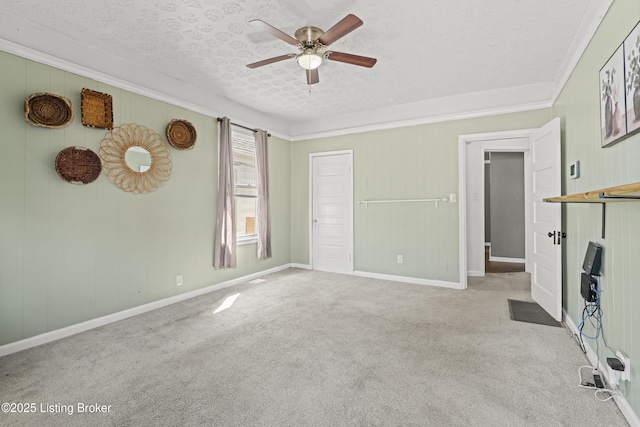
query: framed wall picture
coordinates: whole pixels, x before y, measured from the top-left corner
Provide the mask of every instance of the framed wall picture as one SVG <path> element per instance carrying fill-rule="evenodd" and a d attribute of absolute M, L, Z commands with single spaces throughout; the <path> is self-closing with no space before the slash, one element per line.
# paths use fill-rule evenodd
<path fill-rule="evenodd" d="M 601 146 L 604 147 L 616 142 L 626 135 L 626 122 L 624 60 L 624 43 L 615 52 L 600 71 L 600 88 Z"/>
<path fill-rule="evenodd" d="M 627 133 L 631 133 L 640 129 L 640 35 L 640 23 L 638 23 L 629 35 L 624 41 L 625 63 L 625 87 L 626 109 L 626 117 Z"/>

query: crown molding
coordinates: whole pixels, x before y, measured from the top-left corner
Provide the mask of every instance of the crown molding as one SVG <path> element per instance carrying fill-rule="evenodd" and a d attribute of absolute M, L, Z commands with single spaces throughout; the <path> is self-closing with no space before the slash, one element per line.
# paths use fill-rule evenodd
<path fill-rule="evenodd" d="M 105 52 L 95 52 L 76 40 L 49 31 L 17 18 L 0 15 L 0 50 L 27 59 L 141 95 L 211 117 L 230 116 L 234 122 L 253 128 L 264 128 L 277 137 L 289 139 L 289 125 L 266 114 L 235 102 L 211 92 L 158 72 L 148 70 Z M 120 76 L 125 69 L 128 76 L 138 76 L 137 82 Z M 81 64 L 101 64 L 102 71 Z"/>
<path fill-rule="evenodd" d="M 290 141 L 298 141 L 411 126 L 521 112 L 552 107 L 563 89 L 614 0 L 590 0 L 589 7 L 571 44 L 556 79 L 552 82 L 535 84 L 433 99 L 298 123 L 290 123 L 251 108 L 161 73 L 150 71 L 103 52 L 92 52 L 78 40 L 55 34 L 23 20 L 5 16 L 0 19 L 0 50 L 129 91 L 212 117 L 229 116 L 235 122 L 244 126 L 265 128 L 275 136 Z M 127 76 L 144 76 L 138 82 L 119 77 L 119 70 L 127 70 Z M 105 64 L 103 72 L 80 64 L 80 60 L 88 64 Z"/>
<path fill-rule="evenodd" d="M 535 110 L 551 107 L 551 83 L 536 84 L 453 96 L 427 100 L 374 110 L 327 118 L 320 120 L 292 125 L 292 141 L 298 141 L 373 131 L 467 119 Z M 334 128 L 326 130 L 328 122 Z"/>
<path fill-rule="evenodd" d="M 271 122 L 268 128 L 272 135 L 290 141 L 297 141 L 411 126 L 518 112 L 546 108 L 550 106 L 550 102 L 543 99 L 530 100 L 532 94 L 548 93 L 548 84 L 537 84 L 524 87 L 504 89 L 428 100 L 370 111 L 328 118 L 313 122 L 307 122 L 290 126 L 285 123 L 274 124 L 271 118 L 266 119 Z M 255 123 L 264 123 L 260 118 L 246 119 L 256 114 L 236 105 L 232 106 L 229 101 L 207 93 L 207 97 L 226 111 L 222 112 L 209 106 L 187 100 L 185 96 L 179 97 L 152 89 L 124 79 L 0 38 L 0 50 L 37 62 L 125 90 L 208 116 L 217 117 L 224 115 L 231 116 L 234 122 L 249 127 L 259 127 Z M 202 95 L 198 88 L 190 88 L 183 82 L 173 82 L 173 87 L 179 86 L 186 93 L 196 90 Z M 496 105 L 497 100 L 518 99 L 525 101 L 509 105 Z M 331 130 L 325 127 L 331 122 Z M 165 82 L 165 88 L 171 83 Z M 438 113 L 446 110 L 446 114 Z"/>
<path fill-rule="evenodd" d="M 591 0 L 576 34 L 567 51 L 571 54 L 566 56 L 554 81 L 554 86 L 551 101 L 554 105 L 562 91 L 600 25 L 614 0 Z"/>

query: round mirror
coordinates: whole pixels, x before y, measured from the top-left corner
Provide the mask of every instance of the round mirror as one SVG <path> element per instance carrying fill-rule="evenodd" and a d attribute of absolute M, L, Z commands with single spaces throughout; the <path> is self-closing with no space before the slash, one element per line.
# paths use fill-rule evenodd
<path fill-rule="evenodd" d="M 151 153 L 147 150 L 139 146 L 132 146 L 127 149 L 125 153 L 125 162 L 128 167 L 134 171 L 139 172 L 145 172 L 151 168 L 152 160 Z"/>
<path fill-rule="evenodd" d="M 104 173 L 117 185 L 125 191 L 136 193 L 146 193 L 156 190 L 159 184 L 169 179 L 172 167 L 171 156 L 168 148 L 161 136 L 152 130 L 143 126 L 134 124 L 125 124 L 114 128 L 101 142 L 99 154 L 101 159 Z"/>

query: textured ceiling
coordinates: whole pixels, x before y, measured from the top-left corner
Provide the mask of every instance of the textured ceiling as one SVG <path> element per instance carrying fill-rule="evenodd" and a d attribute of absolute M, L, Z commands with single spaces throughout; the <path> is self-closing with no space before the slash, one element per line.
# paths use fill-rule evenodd
<path fill-rule="evenodd" d="M 2 13 L 12 28 L 0 32 L 2 38 L 79 64 L 133 82 L 145 82 L 144 72 L 165 77 L 174 83 L 212 94 L 290 125 L 465 94 L 547 84 L 550 90 L 542 98 L 550 99 L 553 85 L 564 73 L 591 8 L 601 0 L 480 0 L 476 1 L 422 0 L 393 1 L 389 0 L 320 1 L 300 0 L 133 0 L 4 0 Z M 319 70 L 320 84 L 307 87 L 304 70 L 293 59 L 254 69 L 245 68 L 247 63 L 298 51 L 295 47 L 255 29 L 247 23 L 253 19 L 261 19 L 291 35 L 301 26 L 314 25 L 326 30 L 350 12 L 364 20 L 364 25 L 333 44 L 331 50 L 376 57 L 379 62 L 371 69 L 326 60 Z M 47 37 L 28 37 L 33 28 L 65 40 L 66 50 L 47 42 Z M 163 86 L 148 78 L 147 87 L 162 92 Z"/>

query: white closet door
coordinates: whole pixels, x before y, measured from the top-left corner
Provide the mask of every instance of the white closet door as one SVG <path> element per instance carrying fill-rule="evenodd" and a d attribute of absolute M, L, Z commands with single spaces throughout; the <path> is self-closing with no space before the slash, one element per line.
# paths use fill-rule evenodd
<path fill-rule="evenodd" d="M 353 274 L 353 210 L 352 157 L 351 153 L 330 155 L 313 155 L 312 161 L 312 268 L 318 270 L 349 274 Z"/>

